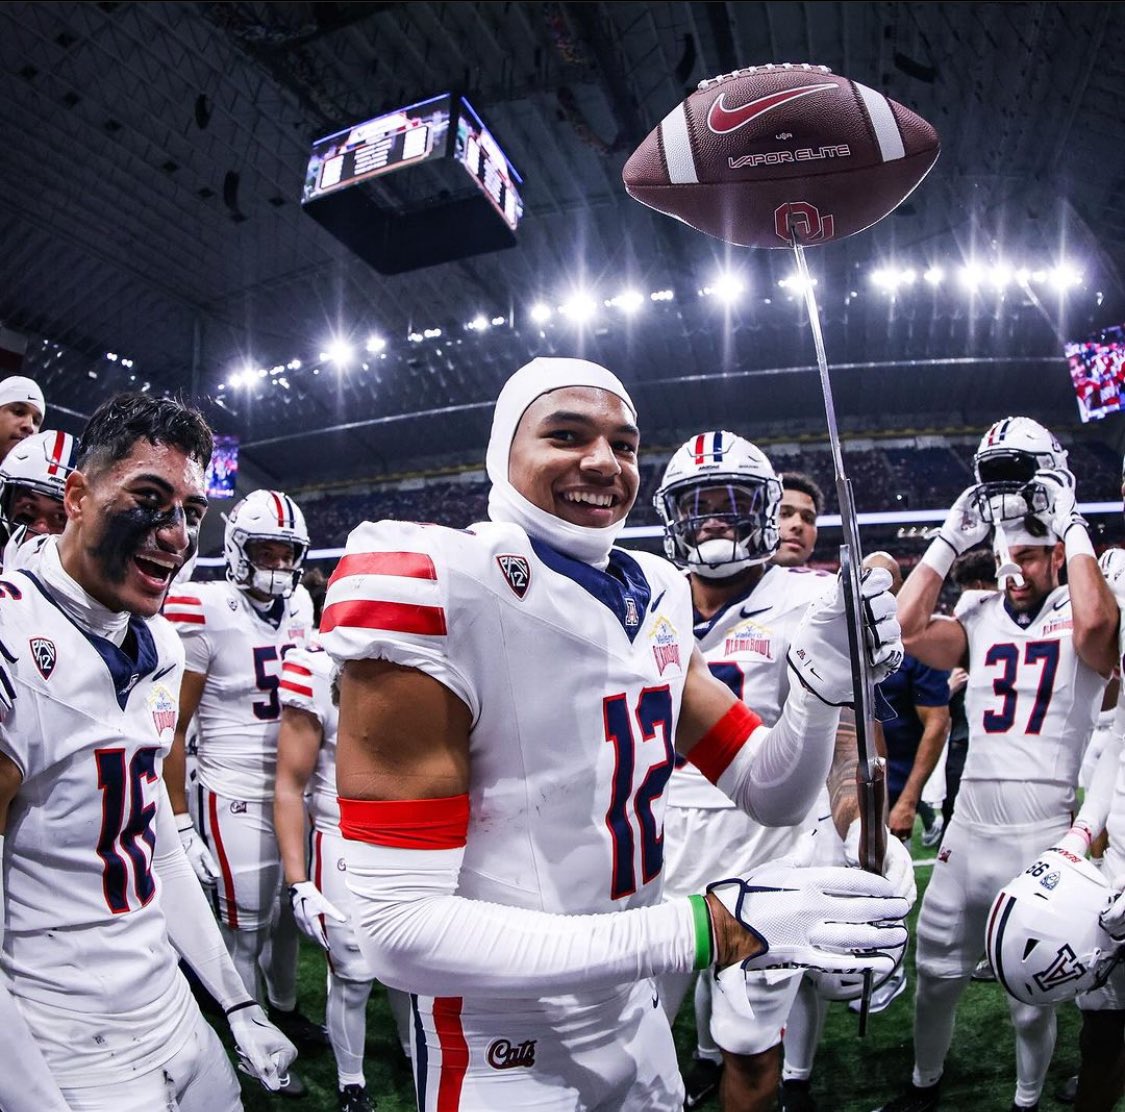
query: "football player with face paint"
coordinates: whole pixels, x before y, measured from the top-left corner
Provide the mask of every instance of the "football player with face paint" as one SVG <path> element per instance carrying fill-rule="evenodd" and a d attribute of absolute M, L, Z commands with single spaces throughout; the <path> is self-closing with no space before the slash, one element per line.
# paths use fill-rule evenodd
<path fill-rule="evenodd" d="M 164 614 L 177 626 L 186 651 L 186 670 L 180 694 L 176 738 L 165 772 L 178 828 L 201 882 L 215 893 L 222 933 L 250 993 L 271 1006 L 272 1017 L 296 1040 L 324 1045 L 323 1032 L 296 1011 L 297 934 L 288 900 L 281 900 L 281 871 L 273 820 L 273 796 L 281 706 L 278 691 L 285 652 L 307 643 L 313 610 L 307 591 L 298 583 L 309 540 L 303 516 L 296 504 L 282 491 L 256 490 L 235 505 L 227 519 L 223 538 L 228 581 L 177 585 L 169 594 Z M 198 726 L 196 829 L 189 812 L 185 786 L 186 729 L 194 715 Z M 300 1080 L 291 1075 L 290 1086 L 301 1089 Z"/>
<path fill-rule="evenodd" d="M 359 942 L 376 977 L 414 994 L 414 1059 L 419 1106 L 595 1108 L 679 1111 L 684 1101 L 670 1030 L 649 978 L 706 967 L 800 965 L 880 967 L 906 943 L 902 926 L 873 927 L 872 919 L 898 919 L 908 907 L 885 880 L 854 870 L 765 867 L 747 884 L 740 876 L 712 885 L 708 893 L 662 901 L 664 796 L 677 749 L 763 825 L 786 825 L 802 819 L 825 781 L 841 704 L 852 698 L 845 623 L 835 583 L 793 638 L 791 659 L 800 677 L 771 729 L 711 674 L 694 643 L 689 585 L 675 567 L 656 557 L 614 546 L 639 487 L 637 416 L 625 387 L 610 371 L 581 359 L 536 359 L 510 377 L 498 398 L 487 455 L 490 520 L 462 531 L 397 522 L 365 523 L 354 531 L 329 587 L 321 630 L 324 648 L 341 663 L 337 774 L 348 881 Z M 882 577 L 872 575 L 864 586 L 876 621 L 866 630 L 878 674 L 898 656 L 897 627 Z M 719 982 L 748 1009 L 742 969 L 732 968 Z"/>
<path fill-rule="evenodd" d="M 1080 761 L 1117 655 L 1118 608 L 1097 564 L 1085 523 L 1075 510 L 1074 478 L 1066 466 L 1066 453 L 1047 429 L 1026 417 L 1011 417 L 995 423 L 984 436 L 974 461 L 978 483 L 959 496 L 940 531 L 898 595 L 906 650 L 933 668 L 967 667 L 966 708 L 970 737 L 957 803 L 923 901 L 918 926 L 914 1072 L 910 1089 L 884 1107 L 884 1112 L 923 1112 L 937 1107 L 944 1061 L 951 1042 L 956 1004 L 979 957 L 992 898 L 1011 877 L 1066 833 L 1071 824 Z M 1008 999 L 1017 1038 L 1017 1084 L 1013 1107 L 1036 1108 L 1053 1049 L 1055 1032 L 1054 1010 Z M 952 618 L 933 614 L 941 587 L 954 559 L 992 534 L 1002 592 L 964 594 Z M 1060 586 L 1059 573 L 1065 560 L 1068 582 Z"/>
<path fill-rule="evenodd" d="M 212 914 L 182 849 L 160 773 L 172 738 L 184 650 L 159 611 L 175 571 L 193 554 L 207 503 L 202 480 L 213 438 L 201 415 L 177 402 L 135 394 L 119 396 L 100 406 L 83 433 L 83 446 L 65 485 L 66 526 L 60 537 L 48 537 L 0 583 L 0 836 L 3 865 L 0 1023 L 5 1034 L 0 1104 L 7 1112 L 145 1112 L 170 1106 L 193 1112 L 234 1112 L 242 1107 L 237 1079 L 218 1039 L 202 1018 L 177 963 L 182 956 L 225 1011 L 245 1069 L 274 1089 L 296 1052 L 247 993 L 225 951 Z"/>
<path fill-rule="evenodd" d="M 653 502 L 665 525 L 665 549 L 670 560 L 687 570 L 692 600 L 695 639 L 710 671 L 769 724 L 776 721 L 791 687 L 786 660 L 790 643 L 807 608 L 823 594 L 830 576 L 778 561 L 780 509 L 788 496 L 768 459 L 755 445 L 727 431 L 712 431 L 691 438 L 672 455 Z M 835 832 L 822 832 L 823 863 L 850 864 L 835 834 L 846 839 L 854 823 L 855 835 L 844 844 L 858 847 L 858 809 L 855 788 L 856 740 L 852 714 L 843 714 L 829 779 L 830 796 L 798 825 L 770 829 L 755 823 L 688 762 L 672 772 L 665 823 L 665 894 L 687 896 L 727 872 L 743 872 L 796 851 L 800 837 L 823 813 L 835 821 Z M 781 1067 L 780 1042 L 802 975 L 799 969 L 786 978 L 764 973 L 746 979 L 754 1019 L 733 1011 L 726 995 L 712 992 L 712 978 L 703 975 L 696 982 L 697 1061 L 685 1078 L 691 1108 L 717 1086 L 724 1108 L 752 1110 L 775 1108 Z M 908 852 L 888 838 L 889 863 L 897 892 L 913 902 L 914 876 Z M 661 1003 L 673 1021 L 691 976 L 675 975 L 660 979 Z M 816 529 L 799 537 L 811 549 Z"/>

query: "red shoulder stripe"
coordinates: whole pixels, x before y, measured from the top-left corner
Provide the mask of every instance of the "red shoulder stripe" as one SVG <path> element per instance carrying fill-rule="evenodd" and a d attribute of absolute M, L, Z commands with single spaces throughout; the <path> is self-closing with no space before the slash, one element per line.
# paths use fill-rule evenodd
<path fill-rule="evenodd" d="M 432 850 L 458 848 L 466 845 L 469 814 L 469 798 L 467 794 L 431 799 L 392 801 L 374 801 L 339 798 L 341 832 L 345 838 L 389 847 Z"/>
<path fill-rule="evenodd" d="M 311 687 L 300 685 L 283 678 L 279 685 L 281 689 L 287 690 L 310 699 L 313 699 L 313 691 Z"/>
<path fill-rule="evenodd" d="M 283 673 L 293 673 L 301 676 L 310 677 L 312 674 L 311 670 L 287 659 L 283 663 Z"/>
<path fill-rule="evenodd" d="M 350 626 L 421 635 L 440 636 L 447 633 L 444 611 L 442 607 L 380 601 L 350 600 L 331 604 L 324 609 L 320 629 L 321 635 L 325 634 L 340 626 Z"/>
<path fill-rule="evenodd" d="M 164 617 L 173 622 L 196 624 L 206 624 L 206 620 L 204 614 L 188 613 L 178 613 L 165 611 Z"/>
<path fill-rule="evenodd" d="M 430 580 L 436 580 L 436 570 L 432 559 L 426 553 L 410 552 L 367 552 L 346 555 L 341 559 L 329 580 L 329 586 L 346 576 L 368 574 L 394 576 Z"/>
<path fill-rule="evenodd" d="M 165 600 L 165 605 L 175 605 L 202 606 L 201 600 L 197 597 L 178 595 L 168 595 Z"/>

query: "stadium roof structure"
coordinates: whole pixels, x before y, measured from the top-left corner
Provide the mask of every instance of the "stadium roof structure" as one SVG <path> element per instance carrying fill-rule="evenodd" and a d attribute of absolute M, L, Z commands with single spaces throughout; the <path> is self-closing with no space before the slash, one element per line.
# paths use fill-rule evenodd
<path fill-rule="evenodd" d="M 878 88 L 933 121 L 944 141 L 939 165 L 910 200 L 874 230 L 812 254 L 843 425 L 855 429 L 979 423 L 1018 410 L 1059 425 L 1076 419 L 1061 343 L 1125 318 L 1125 115 L 1125 23 L 1112 4 L 323 2 L 100 3 L 11 2 L 0 5 L 0 323 L 32 337 L 25 365 L 72 428 L 108 394 L 129 386 L 202 396 L 218 430 L 241 436 L 245 455 L 272 483 L 289 485 L 405 470 L 422 461 L 482 452 L 497 385 L 533 354 L 580 354 L 616 368 L 633 390 L 647 429 L 687 432 L 720 423 L 757 436 L 815 429 L 821 420 L 811 344 L 786 253 L 731 250 L 627 199 L 620 169 L 634 146 L 699 80 L 758 61 L 815 61 Z M 516 248 L 388 277 L 375 273 L 310 219 L 299 204 L 312 139 L 450 88 L 466 92 L 523 176 L 525 213 Z M 1049 270 L 1066 259 L 1081 272 L 1065 293 L 1015 270 Z M 390 211 L 406 203 L 407 176 L 387 175 L 375 189 Z M 734 271 L 745 289 L 730 305 L 713 295 L 719 271 Z M 582 293 L 592 317 L 561 313 L 535 320 L 536 303 L 555 309 Z M 327 358 L 333 340 L 349 339 L 356 355 L 346 369 Z M 878 267 L 900 274 L 897 296 L 871 280 Z M 623 289 L 640 292 L 640 307 L 618 298 Z"/>

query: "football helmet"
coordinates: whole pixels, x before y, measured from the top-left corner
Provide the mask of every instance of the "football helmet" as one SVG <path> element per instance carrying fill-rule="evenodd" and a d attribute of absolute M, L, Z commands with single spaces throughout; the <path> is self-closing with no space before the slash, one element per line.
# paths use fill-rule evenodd
<path fill-rule="evenodd" d="M 12 448 L 0 464 L 0 521 L 11 536 L 21 525 L 12 521 L 11 515 L 13 499 L 20 487 L 62 503 L 66 480 L 74 468 L 78 445 L 76 437 L 60 431 L 45 431 L 27 437 Z"/>
<path fill-rule="evenodd" d="M 229 515 L 225 517 L 224 548 L 227 578 L 242 590 L 256 590 L 274 597 L 287 598 L 293 593 L 300 579 L 302 565 L 310 544 L 304 517 L 298 506 L 284 492 L 261 489 L 252 492 L 236 504 Z M 248 545 L 257 542 L 288 542 L 293 548 L 293 558 L 288 566 L 276 569 L 260 568 L 254 565 L 247 550 Z"/>
<path fill-rule="evenodd" d="M 770 559 L 779 544 L 778 518 L 783 487 L 767 457 L 750 442 L 726 430 L 697 434 L 673 454 L 653 501 L 665 529 L 664 547 L 669 560 L 707 578 L 724 578 Z M 718 523 L 724 536 L 700 536 L 708 523 Z"/>
<path fill-rule="evenodd" d="M 1066 468 L 1067 453 L 1048 429 L 1028 417 L 1009 417 L 994 423 L 984 435 L 974 457 L 974 473 L 979 484 L 978 509 L 983 520 L 991 524 L 1020 520 L 1030 513 L 1040 514 L 1050 510 L 1049 495 L 1034 478 L 1040 468 Z"/>
<path fill-rule="evenodd" d="M 1101 873 L 1088 861 L 1058 847 L 1042 852 L 1035 862 L 1000 890 L 989 913 L 986 940 L 987 955 L 999 981 L 1011 996 L 1029 1005 L 1046 1006 L 1070 1000 L 1105 983 L 1122 950 L 1099 923 L 1099 916 L 1113 901 L 1115 893 Z"/>

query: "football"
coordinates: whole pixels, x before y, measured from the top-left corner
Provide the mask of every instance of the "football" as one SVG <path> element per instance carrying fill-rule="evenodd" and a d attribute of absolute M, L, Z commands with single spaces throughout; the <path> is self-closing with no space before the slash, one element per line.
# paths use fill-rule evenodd
<path fill-rule="evenodd" d="M 802 244 L 820 244 L 858 233 L 889 214 L 918 186 L 938 157 L 940 145 L 936 130 L 918 115 L 880 93 L 820 66 L 788 63 L 755 66 L 702 82 L 696 91 L 671 111 L 637 148 L 622 170 L 626 192 L 646 205 L 726 242 L 751 247 L 782 248 L 790 245 L 790 228 Z"/>

